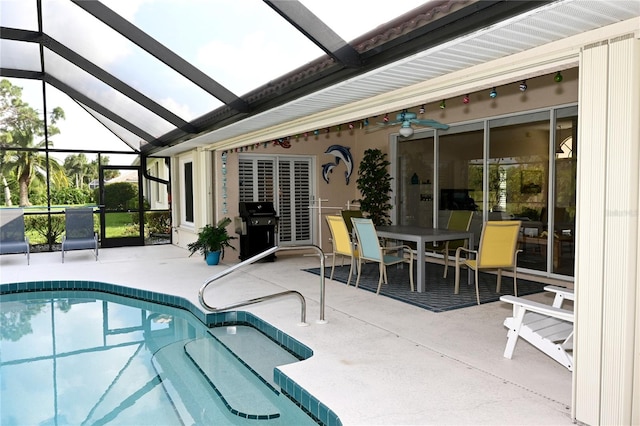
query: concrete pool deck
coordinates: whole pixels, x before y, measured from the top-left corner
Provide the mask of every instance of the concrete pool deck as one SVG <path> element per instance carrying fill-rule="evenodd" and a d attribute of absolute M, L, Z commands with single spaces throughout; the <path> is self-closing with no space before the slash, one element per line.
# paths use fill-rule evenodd
<path fill-rule="evenodd" d="M 221 306 L 290 289 L 303 293 L 307 303 L 307 327 L 300 327 L 300 301 L 294 297 L 281 298 L 242 308 L 253 313 L 311 348 L 315 353 L 310 359 L 281 367 L 282 371 L 335 412 L 344 425 L 424 425 L 428 424 L 571 425 L 570 411 L 572 373 L 525 342 L 519 341 L 512 360 L 502 357 L 506 340 L 506 330 L 502 324 L 504 318 L 511 315 L 511 304 L 497 302 L 441 313 L 435 313 L 327 279 L 325 283 L 325 324 L 320 324 L 320 278 L 301 269 L 320 266 L 317 256 L 296 256 L 284 251 L 275 262 L 249 265 L 221 279 L 206 290 L 206 299 L 212 306 Z M 209 266 L 198 256 L 189 257 L 187 251 L 173 245 L 101 249 L 98 262 L 88 250 L 68 252 L 62 265 L 60 252 L 31 254 L 31 265 L 27 266 L 24 255 L 0 255 L 0 283 L 70 279 L 100 281 L 182 296 L 199 306 L 198 290 L 206 278 L 216 274 L 232 264 Z M 550 303 L 551 295 L 538 294 L 528 297 Z"/>

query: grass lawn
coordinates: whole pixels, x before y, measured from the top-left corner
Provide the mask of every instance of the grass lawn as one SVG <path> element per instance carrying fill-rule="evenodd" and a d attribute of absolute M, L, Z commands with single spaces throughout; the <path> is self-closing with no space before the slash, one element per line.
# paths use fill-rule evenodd
<path fill-rule="evenodd" d="M 119 237 L 134 236 L 138 234 L 138 229 L 134 225 L 131 213 L 125 212 L 118 212 L 116 213 L 108 213 L 105 218 L 106 232 L 106 236 L 110 238 Z M 27 215 L 26 220 L 26 235 L 29 239 L 30 244 L 46 244 L 46 238 L 29 226 L 29 219 Z M 64 233 L 64 214 L 56 214 L 52 216 L 52 226 L 58 229 L 56 241 L 57 243 L 61 242 L 62 236 Z M 94 230 L 100 234 L 99 213 L 94 213 Z M 46 212 L 46 209 L 29 208 L 28 212 L 41 211 Z"/>
<path fill-rule="evenodd" d="M 46 206 L 33 206 L 24 209 L 25 215 L 26 234 L 31 245 L 37 245 L 46 244 L 47 240 L 45 236 L 49 227 L 49 223 Z M 134 237 L 138 235 L 139 229 L 134 223 L 133 214 L 129 212 L 110 212 L 106 214 L 106 229 L 105 233 L 107 238 Z M 64 211 L 66 207 L 89 207 L 94 209 L 94 230 L 100 234 L 100 216 L 96 205 L 75 205 L 71 206 L 57 205 L 51 207 L 51 226 L 56 244 L 60 243 L 65 232 Z M 145 215 L 145 227 L 146 233 L 152 232 L 163 234 L 170 225 L 170 217 L 168 212 L 148 211 Z"/>
<path fill-rule="evenodd" d="M 105 229 L 106 237 L 110 238 L 117 237 L 136 236 L 139 231 L 137 227 L 134 227 L 132 213 L 124 212 L 119 212 L 115 213 L 107 213 L 105 219 L 106 231 Z"/>

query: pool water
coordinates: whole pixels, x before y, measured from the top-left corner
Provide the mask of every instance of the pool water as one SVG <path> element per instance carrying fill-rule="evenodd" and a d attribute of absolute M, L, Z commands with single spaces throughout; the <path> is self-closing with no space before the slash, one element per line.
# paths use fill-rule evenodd
<path fill-rule="evenodd" d="M 274 367 L 300 361 L 295 356 L 249 325 L 231 325 L 209 328 L 186 310 L 99 292 L 61 291 L 4 295 L 0 299 L 1 325 L 0 338 L 0 425 L 124 424 L 129 425 L 236 425 L 253 424 L 276 425 L 311 425 L 319 424 L 283 394 L 274 380 Z"/>

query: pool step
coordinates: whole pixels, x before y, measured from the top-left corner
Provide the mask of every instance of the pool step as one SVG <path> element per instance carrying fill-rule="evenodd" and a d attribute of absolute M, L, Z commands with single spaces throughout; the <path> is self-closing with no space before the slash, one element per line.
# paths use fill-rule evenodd
<path fill-rule="evenodd" d="M 210 330 L 210 333 L 229 349 L 232 353 L 242 360 L 247 366 L 253 370 L 266 382 L 275 388 L 279 388 L 274 379 L 274 367 L 293 363 L 299 361 L 296 357 L 274 342 L 255 328 L 249 326 L 239 325 L 237 326 L 215 327 Z"/>
<path fill-rule="evenodd" d="M 184 345 L 184 350 L 186 354 L 201 371 L 230 412 L 237 416 L 250 419 L 272 419 L 280 416 L 279 410 L 274 402 L 278 396 L 277 391 L 258 376 L 214 337 L 206 337 L 193 340 Z"/>
<path fill-rule="evenodd" d="M 215 403 L 219 398 L 209 383 L 200 372 L 193 368 L 193 362 L 185 355 L 184 346 L 187 341 L 180 341 L 164 346 L 153 354 L 152 364 L 161 380 L 165 392 L 171 401 L 177 414 L 185 425 L 200 424 L 230 424 L 230 415 L 222 403 Z"/>

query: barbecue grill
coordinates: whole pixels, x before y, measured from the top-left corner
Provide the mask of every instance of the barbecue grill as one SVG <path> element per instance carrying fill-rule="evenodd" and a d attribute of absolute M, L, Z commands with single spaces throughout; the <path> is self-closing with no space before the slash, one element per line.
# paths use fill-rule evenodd
<path fill-rule="evenodd" d="M 274 206 L 272 202 L 239 202 L 239 217 L 236 218 L 236 233 L 240 234 L 240 259 L 245 260 L 253 256 L 271 248 L 276 245 L 276 236 L 275 236 L 278 219 Z M 275 261 L 275 255 L 273 254 L 264 258 L 265 261 Z"/>

